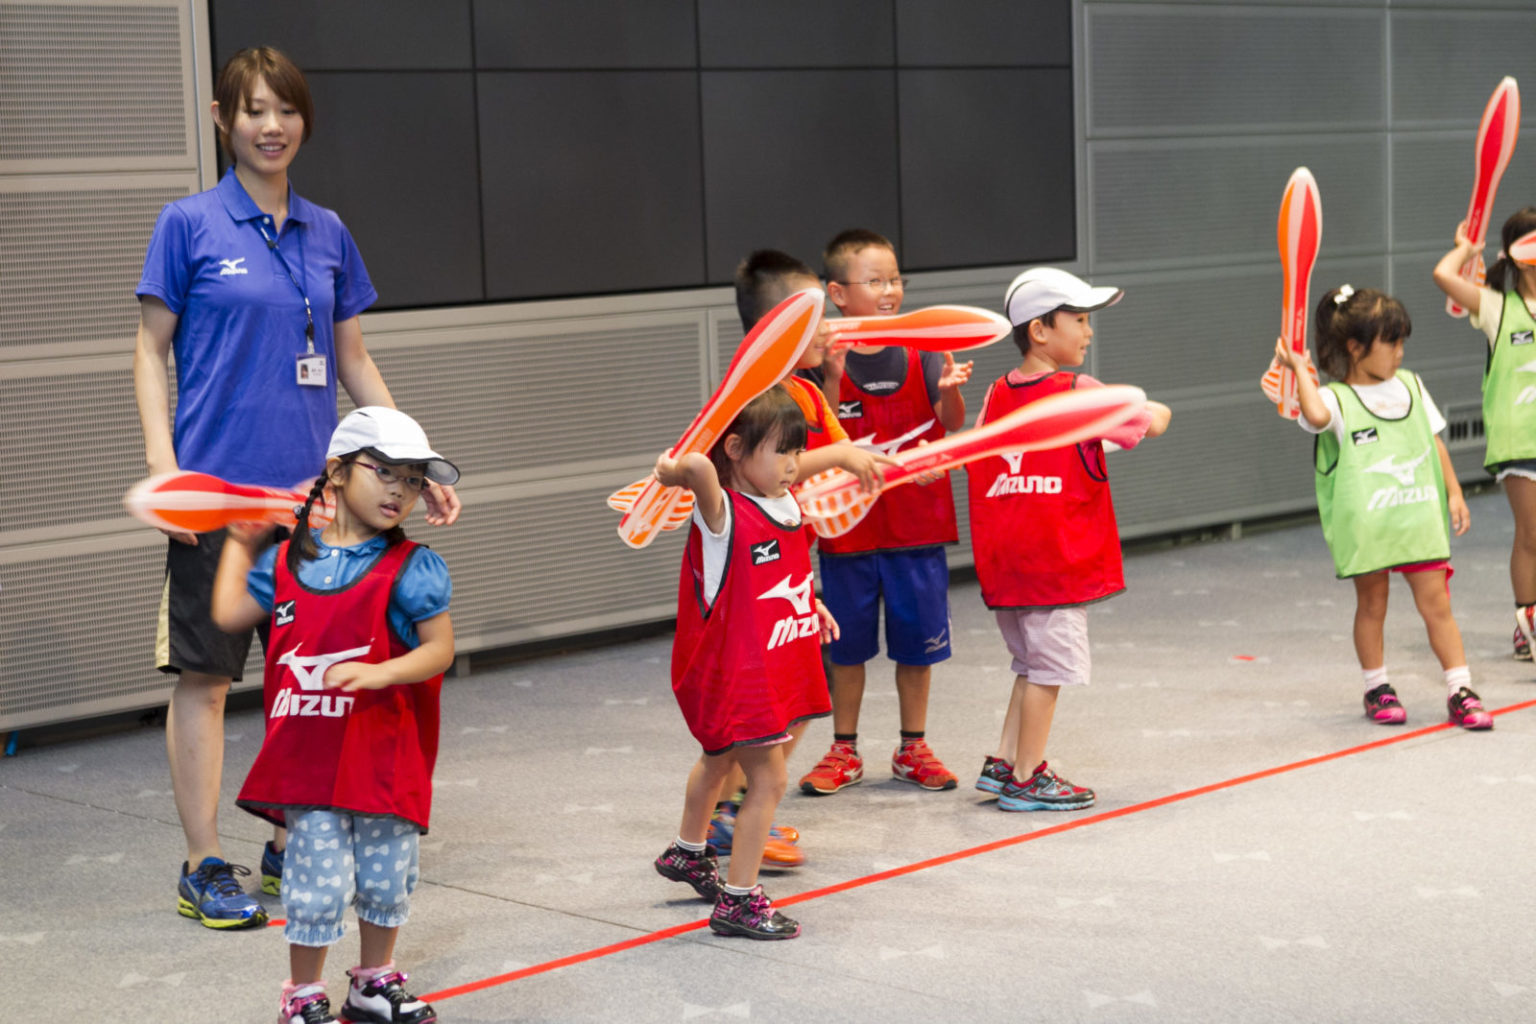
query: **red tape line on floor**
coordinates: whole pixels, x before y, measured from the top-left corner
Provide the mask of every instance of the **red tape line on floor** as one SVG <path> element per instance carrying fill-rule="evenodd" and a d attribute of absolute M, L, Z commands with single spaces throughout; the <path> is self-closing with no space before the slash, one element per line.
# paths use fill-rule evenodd
<path fill-rule="evenodd" d="M 1390 736 L 1383 739 L 1228 779 L 1120 808 L 1073 819 L 1063 823 L 801 893 L 773 900 L 777 906 L 790 906 L 879 882 L 1153 809 L 1305 768 L 1356 755 L 1453 728 L 1449 721 Z M 430 1002 L 446 1000 L 668 939 L 707 927 L 707 918 L 670 927 L 536 965 L 433 992 L 417 997 Z M 1496 717 L 1536 706 L 1534 699 L 1489 712 Z"/>

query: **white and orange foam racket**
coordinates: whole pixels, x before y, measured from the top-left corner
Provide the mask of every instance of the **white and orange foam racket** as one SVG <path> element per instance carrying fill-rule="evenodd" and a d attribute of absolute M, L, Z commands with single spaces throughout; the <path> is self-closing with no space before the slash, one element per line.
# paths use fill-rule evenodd
<path fill-rule="evenodd" d="M 832 335 L 830 347 L 875 346 L 901 346 L 932 352 L 952 352 L 984 347 L 1009 336 L 1014 328 L 1006 318 L 985 309 L 960 305 L 937 305 L 899 314 L 883 316 L 830 318 L 827 322 Z"/>
<path fill-rule="evenodd" d="M 1142 389 L 1124 384 L 1062 392 L 1021 407 L 989 424 L 893 454 L 896 465 L 886 466 L 882 493 L 908 482 L 920 474 L 947 470 L 999 453 L 1037 451 L 1066 446 L 1098 437 L 1144 410 L 1146 397 Z M 805 480 L 795 492 L 803 513 L 821 537 L 837 537 L 849 531 L 862 520 L 879 496 L 864 490 L 853 475 L 842 469 L 831 469 Z"/>
<path fill-rule="evenodd" d="M 1474 182 L 1467 214 L 1465 233 L 1480 251 L 1485 242 L 1489 217 L 1501 178 L 1511 158 L 1518 136 L 1520 113 L 1520 98 L 1516 80 L 1506 75 L 1495 89 L 1484 110 L 1477 137 L 1474 156 Z M 1485 282 L 1486 269 L 1480 252 L 1460 268 L 1459 276 L 1480 286 Z M 1446 308 L 1449 315 L 1460 318 L 1467 316 L 1467 311 L 1448 298 Z"/>
<path fill-rule="evenodd" d="M 1536 230 L 1516 240 L 1510 247 L 1507 255 L 1516 263 L 1532 266 L 1536 266 Z"/>
<path fill-rule="evenodd" d="M 722 381 L 670 451 L 675 457 L 696 452 L 706 453 L 745 406 L 790 373 L 819 328 L 825 301 L 824 291 L 810 287 L 787 297 L 757 323 L 741 343 Z M 608 496 L 609 506 L 624 513 L 618 528 L 620 539 L 636 550 L 649 545 L 659 531 L 685 524 L 692 509 L 692 493 L 679 487 L 663 487 L 652 474 Z"/>
<path fill-rule="evenodd" d="M 1281 337 L 1288 348 L 1297 353 L 1306 353 L 1306 331 L 1309 312 L 1310 279 L 1320 246 L 1322 219 L 1320 196 L 1315 179 L 1307 167 L 1299 167 L 1292 174 L 1283 193 L 1277 224 L 1277 242 L 1282 268 L 1283 281 Z M 1281 417 L 1296 419 L 1300 414 L 1297 383 L 1292 372 L 1273 358 L 1261 381 L 1261 390 L 1276 406 Z M 1308 363 L 1308 369 L 1316 383 L 1316 370 Z"/>
<path fill-rule="evenodd" d="M 155 528 L 175 532 L 205 533 L 222 529 L 234 523 L 267 523 L 290 527 L 295 526 L 297 513 L 306 500 L 309 486 L 294 490 L 232 483 L 210 474 L 188 471 L 179 471 L 148 478 L 135 485 L 124 497 L 124 506 L 135 518 Z M 323 527 L 334 517 L 334 508 L 328 495 L 316 502 L 311 510 L 310 526 Z"/>

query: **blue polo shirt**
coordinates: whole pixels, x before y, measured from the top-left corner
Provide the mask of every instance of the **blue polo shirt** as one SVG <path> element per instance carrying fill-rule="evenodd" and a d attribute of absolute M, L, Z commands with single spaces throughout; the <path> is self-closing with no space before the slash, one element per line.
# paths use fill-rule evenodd
<path fill-rule="evenodd" d="M 173 437 L 179 467 L 209 473 L 236 482 L 289 487 L 322 471 L 326 447 L 337 422 L 334 324 L 354 317 L 378 299 L 352 237 L 335 212 L 306 201 L 289 190 L 288 216 L 277 233 L 230 169 L 215 188 L 174 202 L 164 207 L 153 231 L 136 295 L 158 297 L 179 318 L 173 340 L 177 392 Z M 298 385 L 297 358 L 306 352 L 304 300 L 287 267 L 306 289 L 314 318 L 314 352 L 327 358 L 327 382 L 324 388 Z M 278 251 L 269 248 L 258 221 L 278 240 Z"/>
<path fill-rule="evenodd" d="M 451 581 L 443 559 L 427 547 L 418 547 L 401 570 L 391 595 L 387 614 L 394 632 L 412 649 L 420 645 L 415 623 L 434 617 L 448 609 L 451 597 Z M 321 530 L 313 533 L 318 550 L 318 557 L 300 564 L 299 581 L 311 590 L 326 591 L 341 589 L 358 579 L 383 551 L 387 543 L 382 534 L 356 546 L 330 547 L 320 539 Z M 261 553 L 247 576 L 247 591 L 269 615 L 273 609 L 275 588 L 275 561 L 279 545 L 272 545 Z"/>

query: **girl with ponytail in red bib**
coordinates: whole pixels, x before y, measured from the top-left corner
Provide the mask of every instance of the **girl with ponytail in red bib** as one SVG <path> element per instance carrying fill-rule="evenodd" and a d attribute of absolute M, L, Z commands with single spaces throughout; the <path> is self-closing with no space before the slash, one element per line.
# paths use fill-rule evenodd
<path fill-rule="evenodd" d="M 678 837 L 654 863 L 659 874 L 690 885 L 702 897 L 716 903 L 709 925 L 716 934 L 764 939 L 797 937 L 800 925 L 776 911 L 756 880 L 776 809 L 786 787 L 785 747 L 798 723 L 830 714 L 831 706 L 821 656 L 821 642 L 837 634 L 836 622 L 814 594 L 808 542 L 790 486 L 796 481 L 808 429 L 797 402 L 782 388 L 772 388 L 749 403 L 707 455 L 660 456 L 654 472 L 663 485 L 688 487 L 695 495 L 695 509 L 680 574 L 677 629 L 672 656 L 672 688 L 688 727 L 704 751 L 689 776 Z M 711 813 L 734 763 L 745 771 L 748 787 L 736 815 L 728 875 L 722 881 L 707 842 Z"/>
<path fill-rule="evenodd" d="M 452 586 L 440 556 L 405 539 L 401 526 L 429 480 L 448 486 L 458 481 L 458 470 L 432 450 L 416 421 L 392 408 L 364 407 L 347 416 L 332 434 L 324 472 L 301 510 L 293 539 L 262 551 L 259 531 L 234 531 L 222 554 L 212 598 L 212 617 L 220 628 L 237 632 L 271 619 L 264 679 L 265 740 L 237 799 L 239 807 L 289 830 L 281 887 L 292 977 L 283 987 L 278 1024 L 334 1022 L 322 978 L 327 949 L 342 938 L 347 905 L 358 910 L 361 962 L 354 968 L 341 1019 L 351 1022 L 429 1024 L 437 1019 L 431 1006 L 407 992 L 392 955 L 418 877 L 418 837 L 428 830 L 442 675 L 454 658 L 453 630 L 447 610 Z M 310 509 L 328 487 L 335 493 L 335 519 L 322 530 L 309 529 Z"/>

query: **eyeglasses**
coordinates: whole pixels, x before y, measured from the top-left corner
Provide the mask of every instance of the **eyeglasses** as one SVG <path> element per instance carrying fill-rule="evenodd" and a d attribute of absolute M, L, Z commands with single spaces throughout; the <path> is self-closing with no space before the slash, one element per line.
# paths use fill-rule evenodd
<path fill-rule="evenodd" d="M 423 488 L 426 481 L 425 476 L 411 475 L 402 475 L 389 467 L 362 462 L 354 459 L 354 464 L 365 468 L 372 469 L 381 483 L 387 486 L 400 483 L 408 490 L 419 493 Z"/>
<path fill-rule="evenodd" d="M 909 279 L 904 277 L 898 277 L 887 279 L 878 277 L 860 281 L 843 281 L 837 282 L 846 286 L 857 284 L 863 285 L 877 292 L 884 292 L 888 288 L 898 291 L 904 291 Z"/>

